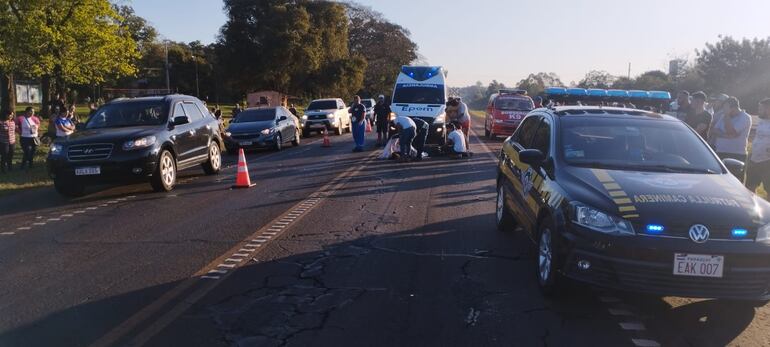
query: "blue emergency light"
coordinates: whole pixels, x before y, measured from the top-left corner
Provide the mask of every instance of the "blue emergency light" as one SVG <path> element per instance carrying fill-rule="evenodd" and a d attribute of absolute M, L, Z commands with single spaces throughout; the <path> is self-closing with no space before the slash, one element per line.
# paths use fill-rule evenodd
<path fill-rule="evenodd" d="M 626 98 L 629 96 L 627 91 L 623 90 L 608 90 L 608 92 L 607 92 L 609 97 L 618 98 Z"/>
<path fill-rule="evenodd" d="M 645 99 L 649 98 L 649 93 L 646 91 L 636 90 L 627 91 L 630 98 L 635 99 Z"/>
<path fill-rule="evenodd" d="M 567 94 L 567 95 L 572 96 L 580 97 L 584 97 L 588 95 L 588 93 L 586 89 L 578 88 L 570 88 L 566 90 Z"/>
<path fill-rule="evenodd" d="M 556 87 L 547 87 L 544 92 L 547 95 L 557 96 L 562 95 L 567 95 L 567 91 L 566 88 Z"/>
<path fill-rule="evenodd" d="M 742 238 L 748 236 L 748 229 L 736 228 L 732 230 L 732 236 L 738 238 Z"/>
<path fill-rule="evenodd" d="M 672 95 L 668 92 L 664 91 L 649 91 L 648 93 L 650 98 L 652 99 L 663 100 L 670 100 Z"/>
<path fill-rule="evenodd" d="M 646 228 L 647 233 L 652 234 L 661 234 L 665 230 L 664 226 L 656 224 L 648 224 Z"/>

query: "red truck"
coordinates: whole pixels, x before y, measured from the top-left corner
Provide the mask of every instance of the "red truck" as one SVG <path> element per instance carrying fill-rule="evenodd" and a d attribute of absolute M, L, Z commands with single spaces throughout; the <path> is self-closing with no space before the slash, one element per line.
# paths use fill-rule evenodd
<path fill-rule="evenodd" d="M 526 91 L 520 90 L 500 90 L 499 92 L 492 95 L 489 100 L 486 112 L 485 127 L 485 136 L 490 139 L 494 139 L 498 136 L 503 136 L 507 137 L 513 134 L 523 118 L 534 108 L 534 103 L 532 99 L 526 95 Z"/>

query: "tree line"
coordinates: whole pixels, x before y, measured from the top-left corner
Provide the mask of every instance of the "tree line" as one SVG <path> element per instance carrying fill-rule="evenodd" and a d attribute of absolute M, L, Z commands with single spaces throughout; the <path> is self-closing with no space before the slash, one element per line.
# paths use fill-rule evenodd
<path fill-rule="evenodd" d="M 666 72 L 658 70 L 648 71 L 634 77 L 622 76 L 615 76 L 605 71 L 597 70 L 589 71 L 581 81 L 565 84 L 557 74 L 544 72 L 532 73 L 517 83 L 514 87 L 525 90 L 533 96 L 542 94 L 546 87 L 555 86 L 572 86 L 582 88 L 618 89 L 629 90 L 657 90 L 668 91 L 673 94 L 681 90 L 694 91 L 703 91 L 710 95 L 722 93 L 737 97 L 747 109 L 753 112 L 760 100 L 770 96 L 770 38 L 762 39 L 735 39 L 729 36 L 723 36 L 714 43 L 707 43 L 705 47 L 695 51 L 696 57 L 692 62 L 680 61 L 672 71 Z M 470 102 L 471 106 L 484 108 L 490 95 L 505 87 L 501 82 L 494 81 L 486 86 L 479 82 L 475 85 L 457 89 L 457 93 Z"/>
<path fill-rule="evenodd" d="M 418 59 L 418 48 L 407 29 L 388 21 L 377 11 L 354 3 L 306 0 L 225 0 L 223 8 L 228 19 L 221 29 L 216 41 L 210 44 L 177 42 L 162 39 L 157 30 L 129 6 L 113 4 L 108 0 L 0 0 L 0 110 L 14 109 L 15 98 L 14 81 L 33 80 L 41 84 L 43 111 L 58 94 L 80 102 L 106 88 L 166 89 L 167 83 L 172 91 L 194 95 L 213 103 L 237 102 L 243 100 L 248 92 L 259 90 L 274 90 L 302 99 L 321 97 L 349 97 L 357 93 L 367 97 L 391 90 L 401 66 Z"/>

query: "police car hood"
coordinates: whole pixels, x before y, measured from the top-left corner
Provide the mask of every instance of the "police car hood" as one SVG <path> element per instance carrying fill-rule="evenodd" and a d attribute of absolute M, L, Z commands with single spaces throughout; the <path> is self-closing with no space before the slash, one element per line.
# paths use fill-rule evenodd
<path fill-rule="evenodd" d="M 563 182 L 569 182 L 566 188 L 574 200 L 627 219 L 636 225 L 659 224 L 675 228 L 687 228 L 699 223 L 715 229 L 736 228 L 754 229 L 769 222 L 770 204 L 750 192 L 731 174 L 699 174 L 677 173 L 641 172 L 568 167 Z"/>

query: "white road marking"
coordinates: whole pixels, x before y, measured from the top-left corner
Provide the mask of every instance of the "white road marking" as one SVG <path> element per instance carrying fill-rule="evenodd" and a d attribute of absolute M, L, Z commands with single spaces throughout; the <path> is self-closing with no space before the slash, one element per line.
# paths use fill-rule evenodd
<path fill-rule="evenodd" d="M 232 269 L 236 267 L 236 264 L 219 264 L 218 267 L 222 267 Z"/>
<path fill-rule="evenodd" d="M 273 236 L 277 235 L 277 232 L 263 232 L 263 235 L 269 235 Z"/>
<path fill-rule="evenodd" d="M 242 262 L 243 259 L 228 258 L 228 259 L 224 260 L 227 262 Z"/>
<path fill-rule="evenodd" d="M 31 227 L 20 227 L 18 228 L 16 229 L 18 230 L 31 230 Z"/>
<path fill-rule="evenodd" d="M 270 228 L 272 229 L 268 229 L 268 231 L 273 232 L 279 232 L 283 230 L 280 228 Z"/>
<path fill-rule="evenodd" d="M 1 235 L 7 235 L 5 236 L 15 235 L 15 232 L 3 232 L 1 233 L 0 234 Z"/>
<path fill-rule="evenodd" d="M 256 237 L 258 238 L 256 239 L 269 239 L 273 237 L 270 235 L 260 235 Z"/>
<path fill-rule="evenodd" d="M 87 207 L 86 210 L 94 210 L 98 209 L 98 207 Z"/>
<path fill-rule="evenodd" d="M 79 211 L 75 211 L 72 213 L 77 214 L 82 214 L 86 212 L 85 210 L 77 210 Z"/>
<path fill-rule="evenodd" d="M 637 322 L 621 322 L 623 323 L 619 323 L 619 324 L 623 330 L 642 331 L 646 330 L 644 324 Z"/>
<path fill-rule="evenodd" d="M 38 219 L 42 219 L 44 217 L 40 216 L 37 216 L 34 218 Z"/>
<path fill-rule="evenodd" d="M 234 257 L 249 257 L 250 255 L 246 253 L 237 253 L 232 255 Z"/>
<path fill-rule="evenodd" d="M 285 222 L 279 222 L 281 221 L 275 223 L 276 225 L 285 227 L 287 225 L 291 223 Z"/>
<path fill-rule="evenodd" d="M 228 272 L 225 270 L 211 270 L 207 273 L 212 274 L 225 274 Z"/>
<path fill-rule="evenodd" d="M 106 207 L 109 205 L 107 204 L 102 204 L 98 206 L 102 207 Z"/>
<path fill-rule="evenodd" d="M 60 221 L 62 220 L 59 218 L 49 218 L 47 221 L 49 222 Z"/>
<path fill-rule="evenodd" d="M 238 251 L 240 252 L 250 253 L 256 251 L 256 249 L 251 249 L 243 248 Z"/>
<path fill-rule="evenodd" d="M 632 339 L 632 343 L 636 346 L 639 347 L 660 347 L 661 345 L 657 342 L 653 340 L 641 339 Z"/>
<path fill-rule="evenodd" d="M 269 240 L 263 239 L 255 239 L 253 240 L 252 241 L 252 242 L 263 243 L 267 242 Z"/>
<path fill-rule="evenodd" d="M 33 225 L 39 226 L 43 226 L 47 224 L 44 222 L 36 222 L 38 223 L 33 223 Z"/>
<path fill-rule="evenodd" d="M 75 215 L 71 214 L 64 214 L 59 217 L 61 218 L 67 218 L 72 217 Z"/>
<path fill-rule="evenodd" d="M 259 247 L 262 245 L 256 244 L 247 244 L 244 246 L 251 248 Z"/>
<path fill-rule="evenodd" d="M 114 204 L 120 202 L 117 200 L 112 200 L 110 201 L 106 202 L 109 204 Z"/>

